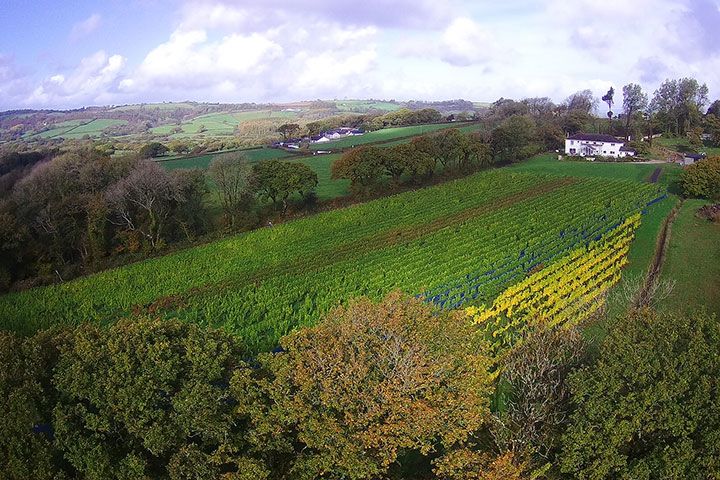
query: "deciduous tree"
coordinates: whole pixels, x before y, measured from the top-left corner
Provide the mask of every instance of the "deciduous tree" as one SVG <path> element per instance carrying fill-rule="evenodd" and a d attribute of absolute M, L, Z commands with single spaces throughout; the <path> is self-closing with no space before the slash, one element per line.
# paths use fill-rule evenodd
<path fill-rule="evenodd" d="M 260 369 L 238 373 L 233 382 L 233 390 L 239 402 L 239 413 L 250 417 L 252 432 L 249 436 L 268 452 L 272 447 L 292 460 L 285 466 L 293 478 L 333 478 L 365 479 L 381 477 L 404 452 L 415 451 L 426 456 L 437 447 L 447 451 L 464 445 L 472 433 L 484 425 L 488 415 L 488 395 L 490 391 L 489 360 L 477 332 L 461 314 L 435 312 L 420 301 L 393 294 L 378 305 L 364 299 L 334 310 L 317 326 L 299 331 L 283 339 L 281 353 L 260 355 Z M 246 399 L 263 398 L 262 407 L 247 411 L 244 405 L 258 405 Z"/>
<path fill-rule="evenodd" d="M 625 126 L 626 138 L 629 139 L 630 135 L 630 129 L 633 118 L 637 113 L 645 110 L 648 105 L 648 96 L 642 91 L 642 87 L 637 84 L 631 83 L 623 86 L 623 109 L 625 117 Z"/>
<path fill-rule="evenodd" d="M 720 358 L 717 354 L 720 337 L 720 324 L 717 319 L 702 313 L 686 316 L 659 314 L 646 309 L 634 311 L 619 321 L 601 347 L 597 362 L 572 375 L 570 382 L 575 411 L 568 431 L 563 440 L 562 468 L 565 472 L 578 479 L 623 478 L 645 479 L 656 478 L 706 478 L 720 473 L 720 443 L 717 438 L 720 427 L 720 384 Z"/>
<path fill-rule="evenodd" d="M 354 192 L 358 193 L 369 190 L 382 179 L 385 171 L 384 153 L 380 148 L 371 146 L 362 146 L 346 152 L 337 160 L 333 164 L 331 168 L 331 174 L 333 179 L 347 179 L 351 181 L 351 187 Z"/>
<path fill-rule="evenodd" d="M 217 156 L 211 163 L 208 170 L 209 175 L 218 187 L 218 193 L 227 224 L 232 228 L 236 228 L 242 215 L 251 205 L 252 177 L 252 169 L 244 156 L 240 153 L 225 153 Z"/>

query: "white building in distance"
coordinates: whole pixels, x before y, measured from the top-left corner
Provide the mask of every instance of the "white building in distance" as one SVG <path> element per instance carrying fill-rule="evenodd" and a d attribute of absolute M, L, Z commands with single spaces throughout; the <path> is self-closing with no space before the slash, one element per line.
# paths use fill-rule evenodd
<path fill-rule="evenodd" d="M 635 156 L 635 151 L 627 146 L 624 141 L 607 134 L 575 134 L 566 138 L 565 143 L 565 154 L 573 156 L 592 157 L 599 156 L 619 158 L 631 156 Z"/>

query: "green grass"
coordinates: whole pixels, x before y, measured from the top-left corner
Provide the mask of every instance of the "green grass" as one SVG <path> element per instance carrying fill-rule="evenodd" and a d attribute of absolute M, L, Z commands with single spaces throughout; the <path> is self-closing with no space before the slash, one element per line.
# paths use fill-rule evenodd
<path fill-rule="evenodd" d="M 126 120 L 104 119 L 96 119 L 90 122 L 80 125 L 70 130 L 61 136 L 68 139 L 75 138 L 81 138 L 87 135 L 94 137 L 100 136 L 106 128 L 119 125 L 124 125 L 128 123 Z"/>
<path fill-rule="evenodd" d="M 635 231 L 635 238 L 630 248 L 628 256 L 628 263 L 623 272 L 623 277 L 615 290 L 616 295 L 610 295 L 608 318 L 613 319 L 625 312 L 631 306 L 624 299 L 620 299 L 617 294 L 625 289 L 627 284 L 634 284 L 645 278 L 654 258 L 659 234 L 665 220 L 679 200 L 676 196 L 670 195 L 665 200 L 648 209 L 642 220 L 640 227 Z"/>
<path fill-rule="evenodd" d="M 646 182 L 657 168 L 662 168 L 663 172 L 658 181 L 659 185 L 668 186 L 676 180 L 682 171 L 681 167 L 673 164 L 638 164 L 626 162 L 608 163 L 599 162 L 565 161 L 558 160 L 556 154 L 543 154 L 522 162 L 512 165 L 508 168 L 515 171 L 583 177 L 590 177 L 631 180 L 638 182 Z"/>
<path fill-rule="evenodd" d="M 246 157 L 250 163 L 256 163 L 263 160 L 280 159 L 284 159 L 295 156 L 283 150 L 267 148 L 260 148 L 246 150 L 212 153 L 204 155 L 191 157 L 182 157 L 167 159 L 159 159 L 158 163 L 168 170 L 196 168 L 205 169 L 209 166 L 213 159 L 222 154 L 236 152 Z"/>
<path fill-rule="evenodd" d="M 720 315 L 720 225 L 695 217 L 696 211 L 707 202 L 700 200 L 687 200 L 683 205 L 672 228 L 669 246 L 662 270 L 662 278 L 675 281 L 676 285 L 672 294 L 666 301 L 662 303 L 661 308 L 688 314 L 700 307 L 705 307 L 710 312 Z"/>
<path fill-rule="evenodd" d="M 163 125 L 151 129 L 151 133 L 157 135 L 196 135 L 202 133 L 206 135 L 232 135 L 238 125 L 244 122 L 264 120 L 286 120 L 290 121 L 298 116 L 297 112 L 276 111 L 268 110 L 262 110 L 258 111 L 253 111 L 230 113 L 229 112 L 208 114 L 196 117 L 189 122 L 185 122 L 179 125 L 182 130 L 181 134 L 173 134 L 173 130 L 179 126 L 174 124 Z M 202 126 L 205 130 L 200 132 Z"/>
<path fill-rule="evenodd" d="M 656 142 L 662 146 L 681 153 L 695 151 L 696 149 L 691 146 L 689 141 L 687 138 L 679 137 L 660 137 L 652 141 Z M 704 142 L 703 146 L 696 150 L 700 152 L 705 153 L 709 156 L 716 156 L 720 155 L 720 147 L 712 147 L 709 142 Z"/>
<path fill-rule="evenodd" d="M 91 137 L 99 137 L 107 127 L 127 124 L 128 122 L 124 120 L 102 119 L 95 119 L 93 120 L 73 120 L 61 122 L 54 124 L 54 128 L 31 136 L 43 138 L 55 138 L 76 139 L 81 138 L 87 135 Z"/>
<path fill-rule="evenodd" d="M 272 347 L 280 336 L 299 326 L 311 324 L 337 303 L 362 294 L 377 298 L 398 287 L 412 294 L 438 290 L 451 305 L 473 291 L 481 294 L 477 301 L 486 301 L 539 261 L 574 244 L 586 227 L 592 232 L 617 222 L 654 194 L 654 187 L 637 183 L 591 179 L 570 180 L 496 169 L 431 188 L 408 192 L 264 229 L 65 283 L 0 297 L 0 327 L 26 333 L 55 324 L 71 324 L 83 321 L 109 323 L 149 306 L 154 315 L 179 318 L 204 325 L 221 326 L 242 336 L 256 350 Z M 508 275 L 492 276 L 498 267 Z M 472 277 L 480 283 L 465 284 Z M 483 290 L 467 290 L 475 285 Z"/>
<path fill-rule="evenodd" d="M 354 112 L 363 113 L 372 110 L 379 110 L 389 112 L 398 110 L 402 108 L 402 106 L 395 103 L 387 102 L 381 102 L 361 100 L 345 100 L 345 101 L 336 101 L 336 108 L 343 112 Z"/>
<path fill-rule="evenodd" d="M 387 128 L 367 133 L 361 136 L 349 137 L 330 142 L 310 145 L 312 150 L 326 150 L 346 148 L 380 142 L 391 141 L 407 137 L 417 136 L 444 129 L 453 127 L 453 123 L 445 123 L 443 124 L 434 124 L 413 126 L 401 127 Z"/>
<path fill-rule="evenodd" d="M 316 194 L 320 200 L 328 200 L 348 195 L 350 192 L 350 181 L 345 179 L 336 180 L 331 178 L 331 167 L 333 162 L 341 156 L 338 154 L 329 155 L 325 154 L 308 157 L 297 157 L 290 160 L 303 163 L 310 167 L 318 175 L 318 186 L 316 189 Z"/>

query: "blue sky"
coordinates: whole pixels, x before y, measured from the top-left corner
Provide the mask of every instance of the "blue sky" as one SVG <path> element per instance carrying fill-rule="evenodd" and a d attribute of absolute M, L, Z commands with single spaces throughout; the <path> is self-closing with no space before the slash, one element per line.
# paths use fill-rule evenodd
<path fill-rule="evenodd" d="M 619 91 L 623 85 L 635 81 L 651 93 L 663 79 L 692 76 L 709 85 L 712 100 L 720 95 L 720 0 L 503 0 L 364 0 L 358 3 L 333 0 L 123 0 L 61 2 L 4 0 L 0 17 L 0 110 L 19 108 L 73 108 L 90 105 L 187 100 L 227 102 L 261 102 L 343 98 L 445 99 L 460 98 L 487 102 L 504 97 L 548 96 L 558 101 L 577 90 L 591 88 L 599 97 L 612 85 Z"/>

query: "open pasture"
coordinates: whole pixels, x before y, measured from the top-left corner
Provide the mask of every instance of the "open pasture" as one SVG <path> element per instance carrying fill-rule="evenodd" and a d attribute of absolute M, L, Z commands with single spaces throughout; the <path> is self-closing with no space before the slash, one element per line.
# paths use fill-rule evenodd
<path fill-rule="evenodd" d="M 194 118 L 188 122 L 184 122 L 179 125 L 172 124 L 162 125 L 151 129 L 151 133 L 158 135 L 192 135 L 203 134 L 211 136 L 215 135 L 220 136 L 233 134 L 237 126 L 244 122 L 257 121 L 275 121 L 280 122 L 291 121 L 298 116 L 298 112 L 288 111 L 281 111 L 264 110 L 260 111 L 252 111 L 228 113 L 215 113 L 199 116 Z M 178 126 L 182 130 L 178 133 L 174 132 Z"/>

